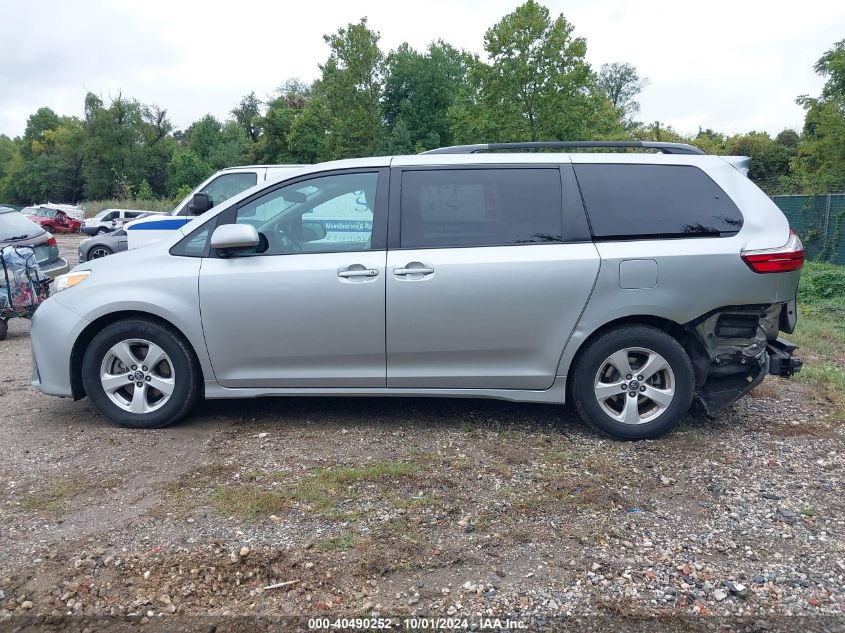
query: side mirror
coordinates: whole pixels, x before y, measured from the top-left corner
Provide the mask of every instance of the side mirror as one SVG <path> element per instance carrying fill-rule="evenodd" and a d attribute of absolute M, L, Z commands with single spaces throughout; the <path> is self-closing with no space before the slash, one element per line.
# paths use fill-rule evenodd
<path fill-rule="evenodd" d="M 191 214 L 198 215 L 207 211 L 213 207 L 213 202 L 207 193 L 199 192 L 194 195 L 191 202 L 188 205 L 187 209 Z"/>
<path fill-rule="evenodd" d="M 239 251 L 248 251 L 257 247 L 260 241 L 259 235 L 257 230 L 254 226 L 246 224 L 227 224 L 216 227 L 211 237 L 211 247 L 219 251 L 221 255 L 227 256 L 235 254 Z"/>
<path fill-rule="evenodd" d="M 301 229 L 300 241 L 305 242 L 312 242 L 324 239 L 327 235 L 327 230 L 323 222 L 307 220 L 309 221 L 303 221 Z"/>

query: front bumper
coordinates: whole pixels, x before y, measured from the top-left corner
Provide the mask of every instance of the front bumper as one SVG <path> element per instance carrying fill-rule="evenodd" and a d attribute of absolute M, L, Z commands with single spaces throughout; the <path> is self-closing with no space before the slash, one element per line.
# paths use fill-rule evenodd
<path fill-rule="evenodd" d="M 64 397 L 73 396 L 70 371 L 71 365 L 71 355 L 74 343 L 89 322 L 63 306 L 52 296 L 39 306 L 33 315 L 30 332 L 32 359 L 32 375 L 31 384 L 45 394 Z"/>

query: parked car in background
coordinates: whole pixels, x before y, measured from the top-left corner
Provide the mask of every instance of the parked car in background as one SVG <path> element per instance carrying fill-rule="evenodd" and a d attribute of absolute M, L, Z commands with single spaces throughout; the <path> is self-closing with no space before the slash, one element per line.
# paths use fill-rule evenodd
<path fill-rule="evenodd" d="M 69 216 L 66 211 L 52 207 L 42 206 L 36 207 L 26 207 L 21 212 L 32 221 L 37 223 L 47 230 L 57 233 L 71 233 L 79 231 L 82 225 L 82 221 Z"/>
<path fill-rule="evenodd" d="M 237 195 L 154 246 L 120 254 L 119 265 L 90 261 L 56 280 L 56 293 L 38 308 L 32 322 L 33 386 L 50 395 L 89 399 L 101 413 L 117 423 L 136 428 L 159 428 L 183 417 L 198 399 L 296 395 L 480 397 L 561 404 L 571 398 L 584 420 L 615 437 L 631 439 L 653 438 L 676 426 L 696 398 L 710 414 L 718 413 L 771 375 L 789 376 L 801 367 L 793 346 L 778 335 L 796 328 L 795 298 L 805 252 L 783 213 L 742 171 L 746 158 L 705 155 L 695 147 L 676 143 L 584 141 L 457 146 L 412 156 L 362 158 L 314 165 Z M 662 153 L 527 153 L 523 150 L 584 148 L 638 148 Z M 347 217 L 352 237 L 340 231 L 331 239 L 322 221 Z"/>
<path fill-rule="evenodd" d="M 81 230 L 88 235 L 93 235 L 109 233 L 123 227 L 125 223 L 139 218 L 143 216 L 154 215 L 163 215 L 163 212 L 147 212 L 142 210 L 120 209 L 104 209 L 91 218 L 85 219 Z"/>
<path fill-rule="evenodd" d="M 59 249 L 55 238 L 39 224 L 32 221 L 17 211 L 7 207 L 0 207 L 0 248 L 11 245 L 32 248 L 37 262 L 42 271 L 49 276 L 54 277 L 68 272 L 68 264 L 66 260 L 60 257 Z"/>
<path fill-rule="evenodd" d="M 128 249 L 127 238 L 127 234 L 125 229 L 119 229 L 108 233 L 104 233 L 82 240 L 78 247 L 78 254 L 79 262 L 83 262 L 108 256 Z M 161 215 L 153 212 L 142 212 L 136 219 Z"/>
<path fill-rule="evenodd" d="M 247 189 L 264 182 L 280 178 L 304 167 L 300 165 L 263 165 L 259 166 L 242 166 L 223 169 L 217 172 L 201 183 L 187 196 L 183 199 L 171 213 L 126 224 L 128 249 L 133 249 L 145 246 L 173 236 L 175 232 L 199 215 Z"/>
<path fill-rule="evenodd" d="M 127 239 L 125 229 L 119 229 L 111 232 L 102 234 L 83 240 L 78 246 L 78 260 L 81 263 L 115 254 L 115 253 L 127 250 Z"/>
<path fill-rule="evenodd" d="M 76 220 L 83 221 L 85 216 L 84 213 L 84 208 L 78 205 L 48 202 L 34 205 L 31 205 L 35 207 L 43 207 L 53 209 L 64 212 L 67 215 Z"/>

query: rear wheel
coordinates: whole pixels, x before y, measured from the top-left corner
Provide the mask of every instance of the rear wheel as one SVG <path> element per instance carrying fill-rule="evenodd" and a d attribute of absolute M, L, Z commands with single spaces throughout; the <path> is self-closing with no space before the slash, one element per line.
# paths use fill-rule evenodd
<path fill-rule="evenodd" d="M 199 396 L 200 371 L 195 357 L 182 337 L 169 329 L 151 321 L 136 318 L 112 323 L 95 336 L 85 353 L 82 369 L 83 385 L 88 396 L 97 409 L 116 424 L 134 428 L 160 428 L 176 422 L 192 408 Z"/>
<path fill-rule="evenodd" d="M 575 371 L 572 391 L 578 412 L 587 423 L 613 436 L 624 439 L 643 439 L 657 437 L 672 429 L 688 411 L 692 400 L 694 388 L 694 374 L 688 354 L 676 339 L 659 329 L 647 326 L 621 326 L 603 334 L 589 345 L 579 359 Z"/>

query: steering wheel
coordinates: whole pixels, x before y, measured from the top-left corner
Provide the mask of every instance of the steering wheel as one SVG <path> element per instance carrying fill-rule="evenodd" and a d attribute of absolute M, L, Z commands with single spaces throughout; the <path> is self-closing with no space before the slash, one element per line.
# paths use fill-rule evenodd
<path fill-rule="evenodd" d="M 299 243 L 292 238 L 279 224 L 273 229 L 267 231 L 266 235 L 272 251 L 280 253 L 303 253 L 302 249 Z"/>

